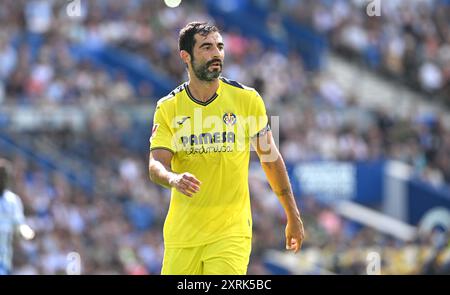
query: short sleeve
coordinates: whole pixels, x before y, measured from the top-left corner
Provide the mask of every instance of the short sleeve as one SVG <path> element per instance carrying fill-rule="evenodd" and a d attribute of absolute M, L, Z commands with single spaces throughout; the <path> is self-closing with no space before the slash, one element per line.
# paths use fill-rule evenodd
<path fill-rule="evenodd" d="M 264 102 L 262 98 L 257 91 L 253 91 L 251 106 L 249 116 L 249 133 L 250 137 L 258 136 L 259 133 L 265 130 L 268 130 L 269 126 L 268 123 L 268 119 Z"/>
<path fill-rule="evenodd" d="M 173 133 L 168 122 L 168 118 L 162 107 L 158 104 L 155 111 L 153 123 L 152 130 L 150 138 L 150 150 L 159 149 L 165 149 L 170 151 L 174 154 Z"/>

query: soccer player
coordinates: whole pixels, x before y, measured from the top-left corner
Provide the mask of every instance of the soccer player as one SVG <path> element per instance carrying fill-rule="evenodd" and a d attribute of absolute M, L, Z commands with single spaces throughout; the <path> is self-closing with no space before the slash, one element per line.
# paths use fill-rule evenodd
<path fill-rule="evenodd" d="M 25 220 L 22 203 L 18 196 L 7 189 L 8 179 L 11 169 L 9 162 L 4 159 L 0 159 L 0 275 L 10 274 L 12 269 L 12 258 L 13 252 L 12 247 L 13 237 L 16 232 L 19 232 L 22 237 L 28 240 L 34 237 L 34 232 L 25 222 Z"/>
<path fill-rule="evenodd" d="M 286 248 L 296 252 L 300 249 L 304 236 L 303 224 L 290 185 L 284 162 L 273 140 L 263 100 L 255 90 L 220 76 L 224 59 L 224 44 L 221 35 L 216 27 L 207 23 L 191 22 L 179 32 L 179 53 L 188 70 L 189 80 L 158 101 L 155 112 L 150 145 L 149 168 L 150 180 L 171 190 L 171 200 L 163 231 L 165 250 L 161 274 L 246 274 L 251 250 L 252 223 L 248 181 L 250 146 L 254 146 L 271 187 L 277 196 L 287 215 L 286 238 Z"/>

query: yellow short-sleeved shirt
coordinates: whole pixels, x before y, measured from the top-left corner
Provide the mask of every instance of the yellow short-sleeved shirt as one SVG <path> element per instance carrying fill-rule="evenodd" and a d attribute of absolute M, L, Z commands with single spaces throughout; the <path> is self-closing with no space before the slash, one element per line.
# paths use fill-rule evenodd
<path fill-rule="evenodd" d="M 164 239 L 166 248 L 185 247 L 193 247 L 210 243 L 229 236 L 239 236 L 252 237 L 252 223 L 248 183 L 248 168 L 250 153 L 250 138 L 269 127 L 264 103 L 258 92 L 253 89 L 220 77 L 217 93 L 206 102 L 196 100 L 191 94 L 187 83 L 182 84 L 167 96 L 160 99 L 157 104 L 150 141 L 150 149 L 167 149 L 173 153 L 171 166 L 173 171 L 177 173 L 189 172 L 196 176 L 202 183 L 199 191 L 190 198 L 172 188 L 170 205 L 164 226 Z"/>

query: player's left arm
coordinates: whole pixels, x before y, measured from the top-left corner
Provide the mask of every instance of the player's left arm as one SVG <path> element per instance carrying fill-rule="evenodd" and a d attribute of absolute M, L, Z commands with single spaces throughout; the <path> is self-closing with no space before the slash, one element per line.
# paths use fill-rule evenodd
<path fill-rule="evenodd" d="M 272 134 L 269 128 L 265 128 L 252 138 L 251 142 L 257 153 L 269 183 L 272 189 L 277 196 L 287 216 L 287 223 L 285 232 L 286 238 L 286 249 L 290 250 L 294 250 L 295 253 L 300 250 L 304 237 L 304 232 L 303 223 L 298 209 L 295 200 L 291 187 L 284 161 L 274 141 Z"/>

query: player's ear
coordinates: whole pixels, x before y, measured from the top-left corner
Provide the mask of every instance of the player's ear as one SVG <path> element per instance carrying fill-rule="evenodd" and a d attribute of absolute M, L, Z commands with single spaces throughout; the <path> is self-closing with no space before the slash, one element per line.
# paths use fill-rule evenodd
<path fill-rule="evenodd" d="M 191 60 L 191 57 L 189 53 L 185 50 L 181 50 L 180 53 L 180 57 L 183 61 L 185 64 L 189 64 Z"/>

